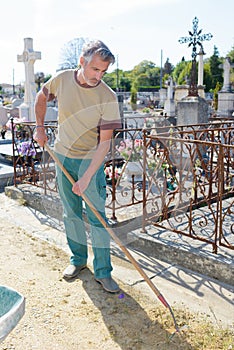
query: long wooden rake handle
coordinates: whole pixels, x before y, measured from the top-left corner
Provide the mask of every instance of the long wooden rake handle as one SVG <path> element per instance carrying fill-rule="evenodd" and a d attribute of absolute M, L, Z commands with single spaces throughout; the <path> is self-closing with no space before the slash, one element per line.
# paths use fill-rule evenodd
<path fill-rule="evenodd" d="M 111 228 L 107 226 L 106 222 L 93 205 L 90 201 L 85 194 L 81 194 L 83 199 L 93 212 L 96 216 L 99 221 L 105 228 L 113 239 L 118 245 L 142 277 L 165 307 L 169 309 L 172 316 L 176 331 L 180 331 L 177 324 L 172 310 L 169 304 L 161 293 L 156 287 L 151 280 L 140 266 L 136 260 L 124 245 Z M 48 145 L 47 142 L 44 146 L 46 150 L 68 179 L 72 185 L 76 182 L 63 165 L 55 154 Z"/>

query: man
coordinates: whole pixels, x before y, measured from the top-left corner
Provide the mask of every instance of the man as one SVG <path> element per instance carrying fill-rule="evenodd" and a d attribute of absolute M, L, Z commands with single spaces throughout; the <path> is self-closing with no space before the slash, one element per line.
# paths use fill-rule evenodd
<path fill-rule="evenodd" d="M 44 127 L 47 101 L 56 98 L 58 102 L 58 132 L 55 143 L 54 149 L 60 161 L 74 179 L 75 183 L 73 187 L 60 168 L 56 167 L 58 187 L 64 210 L 64 221 L 68 244 L 72 253 L 70 264 L 65 270 L 63 275 L 65 279 L 70 280 L 78 276 L 82 269 L 86 267 L 88 255 L 87 246 L 87 239 L 83 217 L 83 209 L 82 196 L 83 192 L 106 221 L 105 212 L 106 186 L 103 163 L 106 155 L 109 150 L 113 130 L 121 126 L 118 104 L 115 93 L 103 82 L 102 78 L 109 66 L 115 62 L 115 58 L 106 45 L 100 41 L 93 41 L 84 46 L 80 59 L 80 68 L 62 71 L 45 83 L 36 97 L 35 105 L 36 123 L 36 130 L 34 138 L 42 148 L 47 139 Z M 111 276 L 112 267 L 110 256 L 110 239 L 109 234 L 86 204 L 86 212 L 90 227 L 90 235 L 94 257 L 93 263 L 95 280 L 99 282 L 106 291 L 114 293 L 119 291 L 119 287 Z"/>

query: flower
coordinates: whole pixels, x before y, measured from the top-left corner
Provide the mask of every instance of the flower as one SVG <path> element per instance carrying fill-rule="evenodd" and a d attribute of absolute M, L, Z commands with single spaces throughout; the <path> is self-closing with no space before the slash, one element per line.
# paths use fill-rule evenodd
<path fill-rule="evenodd" d="M 112 181 L 112 180 L 114 174 L 114 177 L 115 183 L 120 176 L 121 174 L 121 168 L 116 167 L 113 172 L 113 168 L 110 164 L 110 166 L 106 166 L 105 168 L 105 172 L 106 180 L 108 184 L 113 182 Z"/>
<path fill-rule="evenodd" d="M 35 156 L 36 154 L 36 150 L 34 144 L 33 145 L 32 141 L 24 141 L 19 144 L 18 151 L 20 156 Z"/>
<path fill-rule="evenodd" d="M 121 142 L 116 147 L 116 149 L 120 154 L 126 161 L 137 161 L 142 159 L 143 157 L 143 140 L 141 139 L 135 139 L 129 140 L 131 139 L 127 139 L 119 141 Z"/>

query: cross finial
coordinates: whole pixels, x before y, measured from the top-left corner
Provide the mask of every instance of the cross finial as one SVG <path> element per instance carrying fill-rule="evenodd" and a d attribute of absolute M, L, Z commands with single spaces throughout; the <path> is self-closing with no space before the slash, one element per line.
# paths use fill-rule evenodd
<path fill-rule="evenodd" d="M 181 37 L 179 40 L 180 43 L 189 43 L 188 47 L 192 46 L 192 63 L 191 78 L 189 90 L 189 96 L 198 96 L 198 93 L 196 79 L 196 62 L 197 50 L 197 46 L 201 46 L 200 47 L 203 52 L 203 47 L 202 42 L 206 40 L 210 40 L 214 36 L 210 33 L 206 34 L 200 34 L 202 33 L 202 29 L 198 30 L 198 22 L 199 22 L 197 17 L 196 16 L 193 20 L 193 32 L 189 31 L 189 37 Z"/>
<path fill-rule="evenodd" d="M 208 40 L 212 40 L 210 39 L 214 36 L 210 33 L 206 34 L 200 34 L 202 33 L 202 29 L 201 28 L 198 32 L 198 22 L 199 22 L 197 17 L 196 16 L 193 20 L 193 32 L 189 31 L 189 37 L 183 37 L 179 39 L 179 42 L 182 43 L 189 43 L 188 46 L 188 47 L 192 46 L 192 57 L 193 59 L 196 58 L 197 54 L 197 45 L 199 45 L 202 49 L 203 51 L 202 41 Z"/>

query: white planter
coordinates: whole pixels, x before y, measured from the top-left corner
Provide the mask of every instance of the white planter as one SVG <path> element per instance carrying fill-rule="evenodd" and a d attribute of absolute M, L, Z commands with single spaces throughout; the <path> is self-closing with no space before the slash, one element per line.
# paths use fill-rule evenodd
<path fill-rule="evenodd" d="M 129 161 L 126 166 L 125 171 L 126 176 L 127 180 L 131 182 L 132 181 L 132 177 L 134 174 L 134 181 L 142 181 L 143 179 L 143 169 L 139 161 L 135 161 L 133 162 Z"/>

